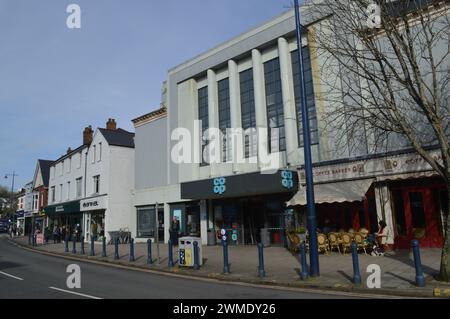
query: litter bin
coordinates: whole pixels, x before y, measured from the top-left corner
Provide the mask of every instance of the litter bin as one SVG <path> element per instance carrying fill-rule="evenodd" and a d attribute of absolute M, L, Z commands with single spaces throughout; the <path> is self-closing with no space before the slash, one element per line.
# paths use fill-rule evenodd
<path fill-rule="evenodd" d="M 179 265 L 185 267 L 194 267 L 194 242 L 198 242 L 198 250 L 199 256 L 198 260 L 199 262 L 199 266 L 203 265 L 202 264 L 202 251 L 201 238 L 195 237 L 180 237 L 179 240 L 179 245 L 178 249 L 179 253 Z"/>

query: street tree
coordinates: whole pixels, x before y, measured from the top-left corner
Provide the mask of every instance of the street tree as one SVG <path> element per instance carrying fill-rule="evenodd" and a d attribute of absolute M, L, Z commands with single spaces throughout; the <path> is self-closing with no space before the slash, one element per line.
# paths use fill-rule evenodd
<path fill-rule="evenodd" d="M 316 95 L 326 103 L 325 127 L 327 132 L 335 133 L 335 141 L 356 152 L 374 153 L 388 150 L 412 148 L 444 181 L 450 201 L 450 158 L 449 133 L 450 101 L 449 82 L 450 67 L 449 56 L 450 47 L 449 0 L 380 0 L 375 2 L 364 0 L 313 0 L 305 2 L 308 6 L 306 13 L 320 20 L 310 28 L 310 47 L 324 63 L 320 65 L 322 91 Z M 449 208 L 444 206 L 443 225 L 444 240 L 439 278 L 449 282 L 450 270 L 449 250 L 450 246 L 450 231 Z M 437 150 L 439 156 L 433 156 L 429 150 Z"/>

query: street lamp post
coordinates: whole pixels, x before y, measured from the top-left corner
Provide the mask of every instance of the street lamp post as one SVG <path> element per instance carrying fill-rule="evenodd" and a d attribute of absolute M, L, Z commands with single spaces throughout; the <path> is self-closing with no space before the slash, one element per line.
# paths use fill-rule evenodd
<path fill-rule="evenodd" d="M 8 177 L 12 177 L 12 182 L 10 196 L 10 206 L 12 217 L 13 223 L 14 221 L 14 213 L 12 211 L 13 207 L 14 189 L 15 177 L 19 175 L 15 174 L 15 172 L 14 170 L 12 174 L 5 174 L 5 179 L 8 179 Z"/>
<path fill-rule="evenodd" d="M 314 277 L 320 275 L 319 266 L 317 235 L 316 216 L 312 165 L 311 146 L 309 122 L 309 117 L 307 105 L 304 69 L 302 46 L 302 35 L 301 31 L 302 27 L 298 0 L 294 0 L 296 27 L 296 33 L 298 48 L 299 73 L 301 89 L 301 108 L 303 132 L 304 152 L 304 163 L 306 182 L 307 208 L 307 216 L 309 237 L 310 271 L 310 276 Z"/>

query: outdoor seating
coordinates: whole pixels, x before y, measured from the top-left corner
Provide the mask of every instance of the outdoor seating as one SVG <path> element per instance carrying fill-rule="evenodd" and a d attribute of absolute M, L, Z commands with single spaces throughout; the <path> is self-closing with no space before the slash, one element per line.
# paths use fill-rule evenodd
<path fill-rule="evenodd" d="M 354 240 L 357 245 L 357 249 L 360 250 L 360 249 L 364 250 L 365 254 L 367 254 L 367 250 L 366 249 L 368 246 L 368 242 L 364 239 L 362 234 L 360 233 L 355 233 L 354 238 Z"/>
<path fill-rule="evenodd" d="M 328 240 L 325 234 L 319 233 L 318 235 L 317 233 L 318 246 L 318 250 L 319 252 L 323 251 L 326 255 L 327 254 L 329 253 L 329 249 Z"/>
<path fill-rule="evenodd" d="M 287 232 L 287 236 L 290 244 L 290 251 L 293 252 L 298 252 L 300 243 L 300 241 L 299 237 L 295 234 Z"/>
<path fill-rule="evenodd" d="M 348 249 L 349 252 L 350 251 L 352 240 L 352 236 L 348 233 L 342 233 L 341 236 L 341 243 L 343 250 L 344 255 Z"/>
<path fill-rule="evenodd" d="M 332 251 L 337 248 L 338 252 L 341 253 L 340 247 L 341 243 L 341 241 L 339 238 L 339 234 L 337 233 L 329 233 L 328 236 L 329 241 L 330 251 Z"/>

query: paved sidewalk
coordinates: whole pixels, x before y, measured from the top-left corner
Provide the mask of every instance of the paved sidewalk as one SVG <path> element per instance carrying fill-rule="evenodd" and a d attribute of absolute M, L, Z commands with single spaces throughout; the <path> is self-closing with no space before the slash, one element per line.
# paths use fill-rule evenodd
<path fill-rule="evenodd" d="M 152 248 L 154 263 L 147 266 L 147 244 L 135 244 L 135 261 L 130 263 L 129 258 L 130 249 L 128 245 L 119 245 L 120 260 L 114 260 L 114 245 L 107 245 L 107 258 L 101 258 L 102 244 L 95 244 L 95 256 L 89 256 L 90 250 L 90 244 L 85 244 L 86 255 L 80 255 L 80 243 L 77 243 L 77 255 L 72 254 L 72 242 L 69 243 L 69 253 L 64 253 L 64 244 L 51 244 L 32 247 L 28 246 L 28 238 L 21 237 L 14 239 L 18 244 L 42 251 L 64 255 L 129 266 L 202 277 L 215 278 L 221 280 L 296 287 L 305 287 L 349 291 L 357 291 L 375 294 L 433 297 L 434 289 L 439 287 L 444 295 L 444 289 L 449 289 L 450 285 L 437 282 L 432 278 L 439 272 L 440 258 L 440 249 L 421 249 L 421 256 L 426 283 L 426 287 L 420 288 L 415 286 L 415 271 L 412 253 L 406 250 L 397 251 L 390 256 L 374 257 L 363 253 L 359 254 L 359 261 L 362 280 L 362 285 L 356 287 L 352 282 L 353 270 L 351 254 L 342 255 L 337 253 L 332 253 L 328 255 L 320 255 L 320 268 L 321 276 L 303 281 L 299 279 L 300 264 L 298 258 L 283 247 L 268 247 L 264 249 L 266 278 L 258 278 L 258 254 L 256 246 L 229 246 L 229 252 L 230 274 L 223 274 L 223 251 L 221 246 L 203 246 L 203 265 L 199 271 L 184 267 L 179 267 L 177 263 L 178 255 L 178 250 L 175 246 L 173 252 L 175 264 L 173 268 L 168 268 L 168 246 L 164 244 L 159 244 L 160 257 L 157 261 L 157 245 L 153 243 Z M 382 268 L 381 289 L 368 289 L 366 285 L 366 279 L 369 274 L 366 270 L 369 264 L 377 264 Z"/>

